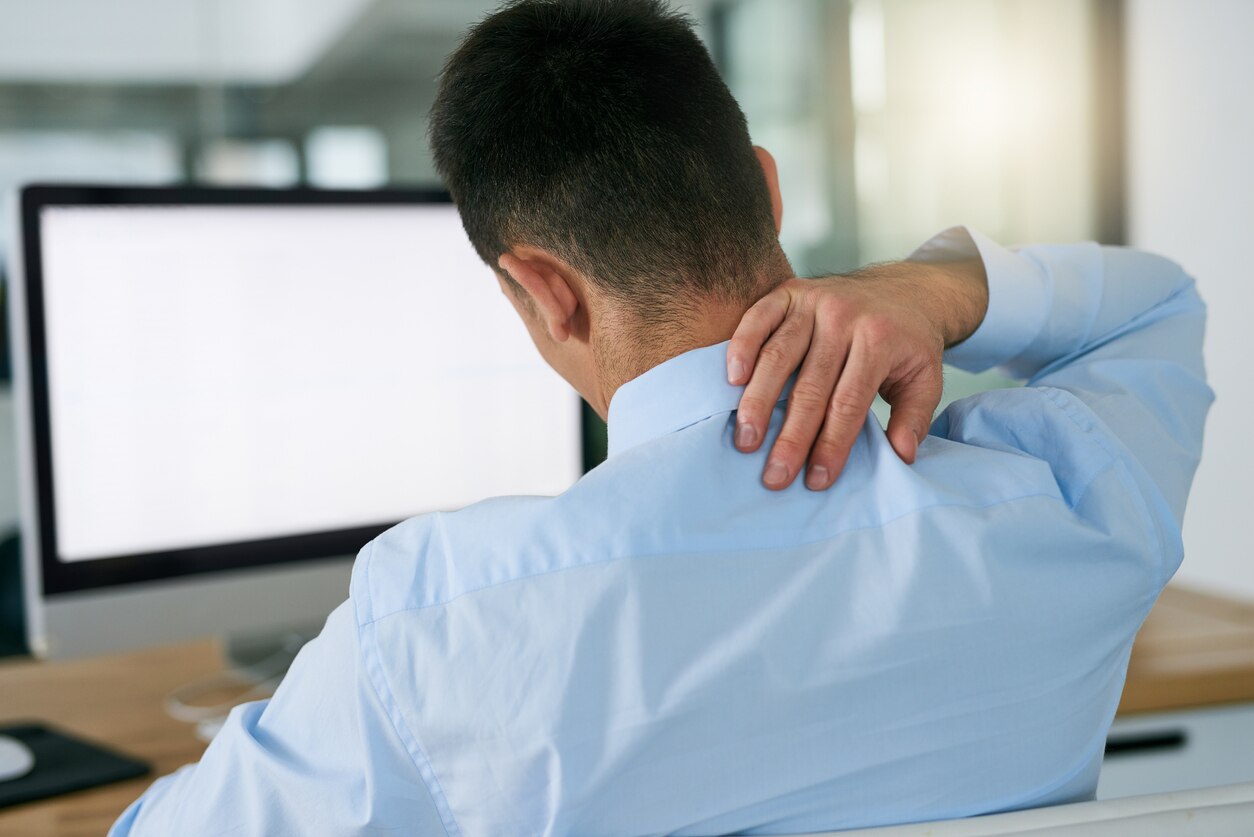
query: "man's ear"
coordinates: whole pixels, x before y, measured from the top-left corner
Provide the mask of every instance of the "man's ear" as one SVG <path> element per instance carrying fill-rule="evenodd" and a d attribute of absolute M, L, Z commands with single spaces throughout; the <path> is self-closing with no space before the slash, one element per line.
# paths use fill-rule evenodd
<path fill-rule="evenodd" d="M 778 173 L 776 163 L 772 155 L 764 148 L 755 145 L 754 150 L 764 173 L 771 201 L 775 224 L 776 234 L 778 235 L 782 227 L 783 207 L 782 197 L 779 186 Z"/>
<path fill-rule="evenodd" d="M 552 339 L 563 343 L 571 336 L 571 321 L 581 305 L 574 288 L 579 281 L 571 267 L 541 249 L 523 245 L 504 253 L 498 261 L 499 268 L 507 274 L 523 289 Z"/>

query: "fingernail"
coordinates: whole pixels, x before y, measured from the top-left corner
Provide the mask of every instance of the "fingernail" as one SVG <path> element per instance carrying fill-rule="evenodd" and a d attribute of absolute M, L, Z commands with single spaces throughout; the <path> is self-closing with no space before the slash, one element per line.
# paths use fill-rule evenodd
<path fill-rule="evenodd" d="M 764 473 L 764 481 L 768 484 L 782 484 L 788 479 L 788 469 L 783 463 L 776 461 L 770 461 L 767 466 Z"/>
<path fill-rule="evenodd" d="M 739 382 L 745 374 L 746 370 L 743 362 L 738 357 L 734 357 L 729 360 L 728 367 L 728 375 L 729 383 L 735 384 Z"/>
<path fill-rule="evenodd" d="M 814 490 L 822 489 L 826 487 L 829 481 L 829 474 L 828 469 L 820 465 L 814 465 L 807 470 L 806 483 L 807 487 Z"/>
<path fill-rule="evenodd" d="M 737 446 L 741 448 L 751 447 L 757 440 L 758 436 L 757 429 L 751 424 L 747 422 L 739 424 L 736 430 L 735 441 Z"/>

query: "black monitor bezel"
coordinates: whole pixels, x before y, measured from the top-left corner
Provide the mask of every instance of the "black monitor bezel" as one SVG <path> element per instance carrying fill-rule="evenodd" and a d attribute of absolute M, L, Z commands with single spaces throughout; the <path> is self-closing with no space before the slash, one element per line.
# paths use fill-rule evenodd
<path fill-rule="evenodd" d="M 43 594 L 49 596 L 207 574 L 277 566 L 294 562 L 322 560 L 354 553 L 368 541 L 400 521 L 390 520 L 367 526 L 218 545 L 140 553 L 85 561 L 65 562 L 58 558 L 52 460 L 42 264 L 41 209 L 54 206 L 171 206 L 359 205 L 366 206 L 450 204 L 449 193 L 438 189 L 349 190 L 233 188 L 179 186 L 169 187 L 61 184 L 53 185 L 36 184 L 23 187 L 20 199 L 23 275 L 12 280 L 23 281 L 29 409 Z"/>

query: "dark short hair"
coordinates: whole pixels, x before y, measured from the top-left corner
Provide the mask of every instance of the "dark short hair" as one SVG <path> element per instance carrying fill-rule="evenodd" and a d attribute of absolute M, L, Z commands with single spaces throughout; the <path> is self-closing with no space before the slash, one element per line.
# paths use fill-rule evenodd
<path fill-rule="evenodd" d="M 697 293 L 738 300 L 757 298 L 760 269 L 778 247 L 768 190 L 741 111 L 688 20 L 658 0 L 521 0 L 509 3 L 473 27 L 445 65 L 431 114 L 431 140 L 436 166 L 458 206 L 469 238 L 484 261 L 495 268 L 501 254 L 514 245 L 529 244 L 557 254 L 599 287 L 647 316 Z"/>

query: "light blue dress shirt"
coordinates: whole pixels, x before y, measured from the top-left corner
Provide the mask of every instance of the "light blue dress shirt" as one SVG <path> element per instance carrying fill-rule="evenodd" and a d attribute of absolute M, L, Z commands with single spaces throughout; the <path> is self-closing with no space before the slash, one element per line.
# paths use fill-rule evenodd
<path fill-rule="evenodd" d="M 1167 259 L 1094 245 L 1028 247 L 1013 253 L 959 227 L 928 242 L 916 257 L 982 256 L 989 276 L 990 308 L 982 327 L 946 359 L 969 370 L 998 365 L 1029 382 L 1026 388 L 988 392 L 953 404 L 937 419 L 913 467 L 900 462 L 874 418 L 868 420 L 839 481 L 829 492 L 767 491 L 759 484 L 766 451 L 743 456 L 731 444 L 739 390 L 725 383 L 725 344 L 687 352 L 626 383 L 611 401 L 609 459 L 558 498 L 512 497 L 407 520 L 365 546 L 355 565 L 350 596 L 300 656 L 273 699 L 237 707 L 201 761 L 155 783 L 115 824 L 113 835 L 634 835 L 804 832 L 969 815 L 1092 798 L 1135 632 L 1182 558 L 1180 524 L 1210 401 L 1200 354 L 1205 312 L 1190 278 Z"/>

